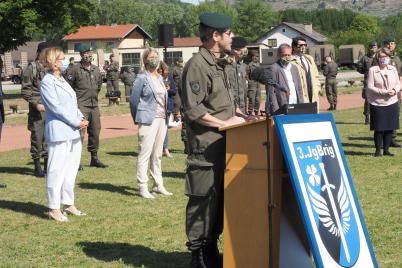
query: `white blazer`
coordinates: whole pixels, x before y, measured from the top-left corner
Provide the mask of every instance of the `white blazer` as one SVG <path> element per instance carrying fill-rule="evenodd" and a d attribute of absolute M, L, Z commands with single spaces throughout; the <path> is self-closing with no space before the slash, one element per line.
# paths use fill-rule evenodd
<path fill-rule="evenodd" d="M 78 108 L 76 94 L 69 84 L 62 76 L 59 78 L 48 72 L 44 77 L 41 82 L 40 92 L 43 103 L 45 107 L 45 113 L 46 117 L 45 122 L 45 137 L 47 142 L 55 142 L 78 139 L 80 136 L 79 126 L 80 122 L 84 116 Z"/>

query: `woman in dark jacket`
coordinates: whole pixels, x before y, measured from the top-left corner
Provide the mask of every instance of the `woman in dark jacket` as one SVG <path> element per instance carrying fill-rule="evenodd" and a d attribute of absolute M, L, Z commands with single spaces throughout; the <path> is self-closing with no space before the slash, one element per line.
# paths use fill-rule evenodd
<path fill-rule="evenodd" d="M 167 113 L 168 122 L 170 122 L 171 117 L 174 111 L 174 101 L 173 97 L 175 96 L 177 91 L 176 89 L 176 85 L 172 75 L 170 74 L 168 65 L 166 63 L 162 62 L 161 61 L 158 71 L 161 75 L 163 79 L 166 88 L 168 92 L 167 109 Z M 168 130 L 167 130 L 165 138 L 163 145 L 163 154 L 168 157 L 172 157 L 169 150 L 168 145 Z"/>

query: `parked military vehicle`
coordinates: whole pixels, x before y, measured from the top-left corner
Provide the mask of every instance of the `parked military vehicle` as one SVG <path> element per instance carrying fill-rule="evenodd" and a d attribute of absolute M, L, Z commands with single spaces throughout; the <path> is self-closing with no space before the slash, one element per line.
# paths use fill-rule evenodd
<path fill-rule="evenodd" d="M 365 49 L 364 45 L 360 44 L 356 44 L 352 45 L 341 45 L 339 48 L 339 54 L 338 65 L 341 66 L 347 66 L 352 67 L 358 62 L 361 57 L 365 55 Z"/>

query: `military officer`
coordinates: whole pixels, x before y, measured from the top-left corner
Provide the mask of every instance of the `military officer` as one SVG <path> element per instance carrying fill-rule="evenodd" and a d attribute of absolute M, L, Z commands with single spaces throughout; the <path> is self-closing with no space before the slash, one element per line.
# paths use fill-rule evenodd
<path fill-rule="evenodd" d="M 364 105 L 364 109 L 363 113 L 365 117 L 365 124 L 368 125 L 369 123 L 369 117 L 370 113 L 369 108 L 369 104 L 367 100 L 367 86 L 368 72 L 373 63 L 373 60 L 378 49 L 377 42 L 374 41 L 369 43 L 369 50 L 367 54 L 360 59 L 357 65 L 357 70 L 359 73 L 364 74 L 362 97 L 365 100 Z"/>
<path fill-rule="evenodd" d="M 46 48 L 50 46 L 50 44 L 45 42 L 38 43 L 36 58 L 34 62 L 29 63 L 23 72 L 22 77 L 22 82 L 21 93 L 23 98 L 29 103 L 28 124 L 28 128 L 31 133 L 30 141 L 31 141 L 30 153 L 34 163 L 34 176 L 39 177 L 43 177 L 46 172 L 48 155 L 44 134 L 45 120 L 45 108 L 41 101 L 40 92 L 40 83 L 46 72 L 44 67 L 40 64 L 39 59 L 40 53 Z M 44 170 L 41 169 L 40 160 L 43 156 L 44 160 Z"/>
<path fill-rule="evenodd" d="M 254 69 L 260 66 L 259 59 L 258 55 L 254 52 L 253 51 L 252 57 L 251 55 L 252 60 L 248 65 L 247 70 L 248 88 L 247 92 L 248 106 L 248 114 L 260 115 L 259 114 L 260 109 L 261 91 L 259 82 L 251 79 L 251 74 Z"/>
<path fill-rule="evenodd" d="M 107 65 L 106 70 L 106 80 L 107 82 L 106 87 L 108 95 L 110 95 L 112 91 L 121 93 L 120 92 L 119 87 L 119 64 L 117 60 L 117 58 L 115 54 L 111 54 L 110 57 L 110 64 Z M 120 94 L 116 93 L 113 94 L 116 94 L 115 96 L 120 96 Z M 109 99 L 109 105 L 111 105 L 111 101 Z"/>
<path fill-rule="evenodd" d="M 194 55 L 183 69 L 181 100 L 186 121 L 189 146 L 185 184 L 185 192 L 188 197 L 186 212 L 186 232 L 188 239 L 187 245 L 192 254 L 191 267 L 222 267 L 222 262 L 217 245 L 217 241 L 223 229 L 223 181 L 225 165 L 225 136 L 218 128 L 244 122 L 244 118 L 236 116 L 233 98 L 224 69 L 229 62 L 227 55 L 231 50 L 232 34 L 230 28 L 232 23 L 231 18 L 219 13 L 202 13 L 200 17 L 199 33 L 202 44 L 198 53 Z"/>
<path fill-rule="evenodd" d="M 246 47 L 247 43 L 247 40 L 241 37 L 234 37 L 232 40 L 231 56 L 233 60 L 232 64 L 227 65 L 225 69 L 228 77 L 231 90 L 234 97 L 234 104 L 238 113 L 246 114 L 246 108 L 244 96 L 247 89 L 247 76 L 246 72 L 247 64 L 243 63 L 243 59 L 247 56 L 248 52 Z"/>
<path fill-rule="evenodd" d="M 326 56 L 325 58 L 325 62 L 326 64 L 323 69 L 323 74 L 326 78 L 325 82 L 326 96 L 330 106 L 328 110 L 336 110 L 337 100 L 337 85 L 336 78 L 338 71 L 338 65 L 332 60 L 331 56 Z"/>
<path fill-rule="evenodd" d="M 125 94 L 126 102 L 129 102 L 129 99 L 131 95 L 131 91 L 136 75 L 132 66 L 127 66 L 120 76 L 121 81 L 124 83 L 125 87 Z"/>
<path fill-rule="evenodd" d="M 97 154 L 99 147 L 99 136 L 101 127 L 99 106 L 98 105 L 98 95 L 102 85 L 101 73 L 98 67 L 92 64 L 92 49 L 89 45 L 83 44 L 80 48 L 81 61 L 73 66 L 66 75 L 67 80 L 75 91 L 76 92 L 78 105 L 80 110 L 89 122 L 87 129 L 88 131 L 88 150 L 91 154 L 91 159 L 90 166 L 94 167 L 103 168 L 108 167 L 100 161 Z M 84 138 L 85 133 L 81 134 Z"/>

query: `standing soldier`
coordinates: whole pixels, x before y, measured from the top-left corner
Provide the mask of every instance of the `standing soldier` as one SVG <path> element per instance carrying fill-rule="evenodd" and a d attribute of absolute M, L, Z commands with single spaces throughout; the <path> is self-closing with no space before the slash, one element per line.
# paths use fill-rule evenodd
<path fill-rule="evenodd" d="M 29 103 L 28 124 L 28 128 L 32 134 L 30 138 L 31 144 L 30 151 L 34 164 L 34 176 L 39 177 L 43 177 L 46 172 L 48 155 L 47 149 L 47 145 L 45 142 L 44 132 L 45 122 L 45 108 L 41 101 L 40 92 L 40 83 L 46 72 L 44 67 L 39 63 L 39 57 L 42 50 L 50 46 L 47 42 L 38 43 L 36 58 L 34 62 L 29 63 L 23 72 L 21 92 L 23 98 Z M 44 158 L 44 170 L 42 170 L 40 163 L 41 156 Z"/>
<path fill-rule="evenodd" d="M 121 80 L 124 84 L 125 88 L 125 94 L 126 102 L 129 102 L 129 99 L 131 95 L 131 91 L 136 75 L 132 66 L 127 66 L 120 76 Z"/>
<path fill-rule="evenodd" d="M 253 52 L 252 56 L 252 60 L 249 64 L 247 68 L 248 88 L 247 94 L 248 102 L 248 108 L 247 110 L 249 115 L 259 115 L 261 94 L 260 86 L 259 82 L 251 79 L 251 74 L 254 69 L 260 66 L 259 59 L 258 55 Z"/>
<path fill-rule="evenodd" d="M 100 71 L 98 67 L 92 64 L 92 49 L 89 45 L 83 44 L 80 48 L 81 61 L 73 66 L 66 75 L 67 80 L 75 91 L 76 92 L 79 109 L 90 123 L 87 128 L 88 134 L 88 150 L 91 154 L 91 159 L 90 166 L 94 167 L 103 168 L 108 166 L 104 164 L 98 159 L 97 153 L 99 148 L 99 136 L 101 127 L 99 106 L 98 105 L 98 95 L 102 85 L 102 81 Z M 82 133 L 82 138 L 84 138 L 85 133 Z M 79 169 L 82 169 L 81 165 Z"/>
<path fill-rule="evenodd" d="M 367 100 L 367 86 L 368 72 L 373 63 L 373 60 L 378 49 L 377 42 L 373 42 L 369 43 L 369 50 L 367 54 L 360 59 L 357 65 L 357 71 L 362 74 L 364 74 L 363 88 L 362 93 L 362 98 L 365 100 L 364 105 L 364 109 L 363 113 L 365 117 L 365 124 L 368 125 L 369 123 L 369 114 L 370 116 L 369 104 Z"/>
<path fill-rule="evenodd" d="M 337 85 L 336 78 L 338 71 L 338 65 L 332 60 L 331 56 L 326 56 L 325 58 L 325 62 L 326 64 L 323 69 L 323 74 L 326 78 L 325 82 L 325 86 L 327 99 L 330 105 L 329 109 L 327 110 L 336 110 L 337 102 Z"/>
<path fill-rule="evenodd" d="M 243 59 L 247 56 L 248 52 L 246 47 L 247 43 L 246 39 L 239 37 L 235 37 L 232 39 L 231 56 L 233 60 L 232 64 L 227 65 L 225 69 L 226 73 L 227 73 L 231 90 L 234 97 L 234 104 L 238 113 L 246 114 L 246 105 L 244 97 L 247 90 L 247 76 L 246 71 L 247 65 L 243 63 Z"/>
<path fill-rule="evenodd" d="M 243 122 L 244 118 L 236 116 L 232 96 L 224 69 L 229 62 L 223 55 L 230 52 L 232 39 L 231 24 L 231 18 L 218 13 L 202 13 L 200 17 L 199 33 L 202 44 L 198 53 L 193 56 L 184 68 L 182 78 L 182 93 L 181 97 L 187 128 L 189 151 L 187 161 L 185 194 L 189 197 L 186 212 L 186 232 L 188 239 L 187 245 L 192 254 L 191 267 L 222 267 L 222 262 L 217 245 L 217 241 L 223 230 L 223 182 L 225 166 L 225 138 L 224 133 L 219 131 L 219 127 L 223 127 Z"/>
<path fill-rule="evenodd" d="M 116 96 L 120 97 L 119 82 L 119 63 L 118 63 L 116 55 L 112 54 L 110 56 L 110 64 L 107 65 L 106 70 L 106 75 L 107 83 L 106 87 L 108 96 Z M 109 105 L 111 105 L 111 102 L 109 98 Z M 119 101 L 120 100 L 116 101 L 119 102 Z"/>

